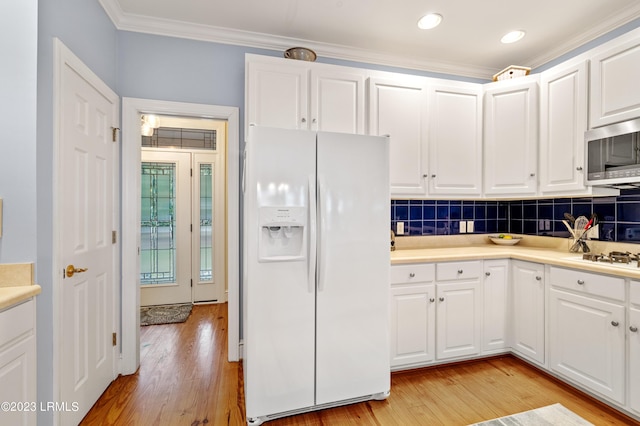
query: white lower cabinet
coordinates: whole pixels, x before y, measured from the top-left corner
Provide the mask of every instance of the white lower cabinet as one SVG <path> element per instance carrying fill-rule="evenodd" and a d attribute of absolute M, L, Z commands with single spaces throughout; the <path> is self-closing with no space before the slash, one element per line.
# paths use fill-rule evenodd
<path fill-rule="evenodd" d="M 414 265 L 400 265 L 391 267 L 391 316 L 390 323 L 391 337 L 390 348 L 391 352 L 390 357 L 392 369 L 399 366 L 426 363 L 434 360 L 435 356 L 435 287 L 434 283 L 435 271 L 435 264 L 418 264 Z"/>
<path fill-rule="evenodd" d="M 617 301 L 612 297 L 621 291 L 624 295 L 624 279 L 552 267 L 550 274 L 550 310 L 549 314 L 550 328 L 550 368 L 575 382 L 620 404 L 625 404 L 625 308 L 622 300 Z M 607 299 L 593 295 L 601 288 L 604 281 L 610 286 L 612 298 Z M 575 286 L 579 287 L 574 291 L 567 290 Z"/>
<path fill-rule="evenodd" d="M 630 286 L 630 303 L 628 329 L 629 331 L 629 370 L 628 376 L 629 380 L 629 407 L 640 416 L 640 281 L 631 281 Z"/>
<path fill-rule="evenodd" d="M 0 312 L 0 401 L 9 405 L 2 411 L 0 423 L 8 425 L 35 425 L 37 412 L 36 377 L 35 305 L 33 299 L 7 309 Z"/>
<path fill-rule="evenodd" d="M 456 262 L 440 263 L 436 265 L 436 359 L 441 360 L 478 354 L 481 350 L 482 299 L 480 279 L 482 271 L 482 261 L 462 261 Z"/>
<path fill-rule="evenodd" d="M 508 347 L 508 313 L 507 309 L 508 305 L 509 269 L 509 260 L 485 260 L 483 265 L 484 275 L 482 284 L 483 300 L 483 326 L 482 349 L 484 352 L 502 350 Z"/>
<path fill-rule="evenodd" d="M 544 265 L 521 261 L 513 260 L 511 267 L 512 305 L 512 340 L 511 347 L 516 353 L 540 364 L 545 364 L 545 283 Z"/>

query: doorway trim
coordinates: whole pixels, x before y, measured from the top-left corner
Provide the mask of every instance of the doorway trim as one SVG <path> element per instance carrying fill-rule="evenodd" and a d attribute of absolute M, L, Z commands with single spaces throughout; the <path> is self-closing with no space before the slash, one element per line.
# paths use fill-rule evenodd
<path fill-rule="evenodd" d="M 140 212 L 139 202 L 140 196 L 141 129 L 140 114 L 156 114 L 177 115 L 226 120 L 227 126 L 227 230 L 228 336 L 228 361 L 239 361 L 239 205 L 239 158 L 239 108 L 233 107 L 176 102 L 125 97 L 122 101 L 123 105 L 122 130 L 122 301 L 122 353 L 121 374 L 132 374 L 136 372 L 140 363 L 139 338 L 140 321 L 139 314 L 140 296 L 139 279 L 139 256 L 140 238 L 139 234 Z"/>

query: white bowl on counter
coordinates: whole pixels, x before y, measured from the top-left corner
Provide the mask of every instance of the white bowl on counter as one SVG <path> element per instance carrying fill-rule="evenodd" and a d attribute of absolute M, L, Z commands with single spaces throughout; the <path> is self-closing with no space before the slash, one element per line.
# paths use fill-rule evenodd
<path fill-rule="evenodd" d="M 519 243 L 522 239 L 522 237 L 514 236 L 512 236 L 508 234 L 502 234 L 505 236 L 509 235 L 512 238 L 502 238 L 501 239 L 499 235 L 489 235 L 489 239 L 494 243 L 500 245 L 514 245 Z"/>

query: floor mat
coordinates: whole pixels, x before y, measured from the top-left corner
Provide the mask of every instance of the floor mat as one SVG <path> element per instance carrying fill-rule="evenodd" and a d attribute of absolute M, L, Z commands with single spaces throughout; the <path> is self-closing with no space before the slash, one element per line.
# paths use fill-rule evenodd
<path fill-rule="evenodd" d="M 579 416 L 558 403 L 544 407 L 492 420 L 476 423 L 470 426 L 543 426 L 547 425 L 552 426 L 581 426 L 594 425 Z"/>
<path fill-rule="evenodd" d="M 140 307 L 140 325 L 142 326 L 164 324 L 185 322 L 191 313 L 192 307 L 192 303 L 187 304 L 163 305 Z"/>

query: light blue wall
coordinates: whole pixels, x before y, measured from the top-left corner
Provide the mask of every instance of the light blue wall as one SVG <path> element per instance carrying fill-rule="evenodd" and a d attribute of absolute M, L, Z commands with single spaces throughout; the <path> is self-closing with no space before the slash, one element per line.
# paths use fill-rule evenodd
<path fill-rule="evenodd" d="M 0 196 L 3 200 L 3 215 L 2 236 L 0 240 L 0 263 L 36 262 L 36 167 L 35 163 L 36 149 L 36 104 L 37 38 L 37 0 L 26 0 L 22 1 L 0 2 L 0 55 L 3 59 L 0 69 L 0 127 L 2 131 L 2 139 L 0 143 Z"/>
<path fill-rule="evenodd" d="M 97 0 L 40 0 L 39 5 L 38 40 L 37 105 L 37 152 L 28 160 L 29 166 L 27 170 L 37 170 L 37 188 L 36 192 L 37 204 L 37 246 L 36 279 L 43 289 L 37 299 L 38 393 L 38 401 L 53 401 L 53 293 L 52 289 L 54 268 L 51 255 L 53 248 L 53 224 L 52 220 L 53 202 L 52 194 L 53 160 L 53 40 L 56 36 L 97 75 L 117 93 L 117 66 L 116 59 L 117 31 Z M 38 424 L 45 425 L 53 424 L 53 412 L 38 412 Z M 55 265 L 56 270 L 62 265 Z"/>

